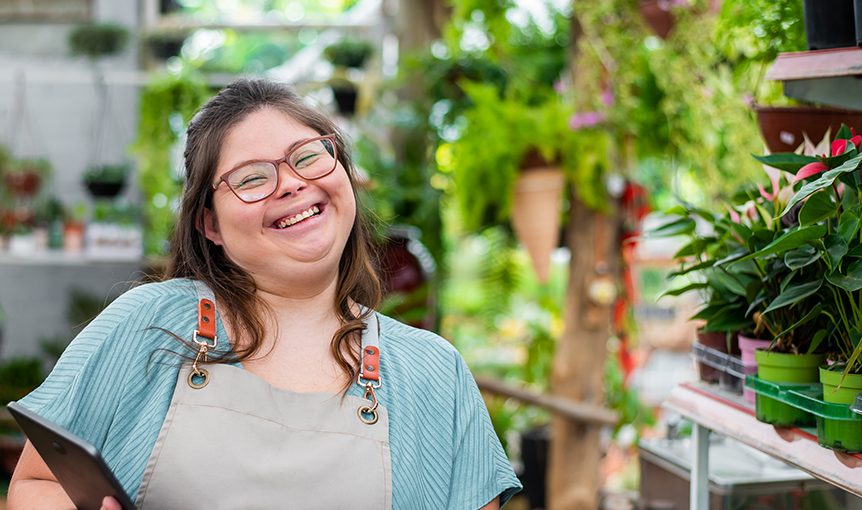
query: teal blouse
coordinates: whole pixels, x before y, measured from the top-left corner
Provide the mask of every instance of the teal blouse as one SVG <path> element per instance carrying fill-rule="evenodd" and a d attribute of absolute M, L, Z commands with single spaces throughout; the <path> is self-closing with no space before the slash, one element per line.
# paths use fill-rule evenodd
<path fill-rule="evenodd" d="M 95 445 L 133 500 L 173 395 L 181 359 L 172 352 L 190 353 L 167 330 L 190 340 L 197 322 L 197 296 L 191 280 L 178 279 L 142 285 L 123 294 L 91 322 L 71 343 L 43 384 L 20 401 L 24 406 L 75 433 Z M 389 412 L 390 423 L 389 434 L 392 470 L 392 501 L 394 509 L 478 509 L 499 494 L 504 504 L 521 487 L 492 427 L 484 402 L 462 357 L 447 341 L 428 331 L 412 328 L 380 314 L 381 373 L 384 383 L 376 395 Z M 220 318 L 217 331 L 220 339 L 228 339 Z M 361 388 L 354 384 L 347 392 L 361 397 Z"/>

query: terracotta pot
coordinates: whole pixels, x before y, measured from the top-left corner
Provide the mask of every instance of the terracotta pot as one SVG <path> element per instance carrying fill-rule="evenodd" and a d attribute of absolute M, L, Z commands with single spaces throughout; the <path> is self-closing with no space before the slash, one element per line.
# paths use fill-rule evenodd
<path fill-rule="evenodd" d="M 736 333 L 732 333 L 730 341 L 730 350 L 728 350 L 727 332 L 705 332 L 699 329 L 697 332 L 697 343 L 725 354 L 739 354 L 739 350 Z M 721 371 L 702 362 L 698 362 L 697 367 L 700 380 L 709 383 L 718 383 L 721 375 Z"/>
<path fill-rule="evenodd" d="M 670 9 L 671 5 L 670 0 L 642 0 L 639 5 L 641 15 L 646 23 L 653 31 L 657 35 L 663 39 L 667 38 L 675 23 L 675 19 Z"/>
<path fill-rule="evenodd" d="M 550 255 L 557 246 L 560 229 L 560 205 L 565 182 L 564 174 L 559 167 L 545 166 L 541 167 L 532 167 L 521 171 L 515 186 L 512 209 L 511 221 L 515 235 L 521 244 L 526 248 L 539 281 L 544 282 L 548 280 L 550 265 Z"/>
<path fill-rule="evenodd" d="M 812 143 L 817 144 L 824 136 L 827 130 L 831 128 L 831 134 L 834 135 L 843 123 L 851 127 L 857 127 L 862 131 L 862 111 L 810 106 L 778 107 L 756 106 L 755 110 L 762 135 L 769 151 L 773 153 L 795 151 L 804 140 L 803 133 L 807 134 Z"/>
<path fill-rule="evenodd" d="M 32 172 L 15 172 L 4 175 L 4 182 L 11 193 L 17 196 L 34 196 L 38 191 L 41 184 L 41 178 L 39 174 Z"/>

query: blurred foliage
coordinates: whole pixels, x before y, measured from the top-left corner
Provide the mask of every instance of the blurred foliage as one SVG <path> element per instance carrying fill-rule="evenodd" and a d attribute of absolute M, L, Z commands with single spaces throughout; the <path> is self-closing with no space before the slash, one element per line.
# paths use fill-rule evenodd
<path fill-rule="evenodd" d="M 204 22 L 210 22 L 273 21 L 283 20 L 292 21 L 297 21 L 308 18 L 315 19 L 336 16 L 348 11 L 362 0 L 216 0 L 212 1 L 194 0 L 177 0 L 182 7 L 182 14 Z"/>
<path fill-rule="evenodd" d="M 125 26 L 113 23 L 90 23 L 74 27 L 70 33 L 68 41 L 72 54 L 85 56 L 91 59 L 97 59 L 101 57 L 116 54 L 123 50 L 128 42 L 129 32 Z"/>
<path fill-rule="evenodd" d="M 133 145 L 132 150 L 137 160 L 139 172 L 139 185 L 144 197 L 143 212 L 146 224 L 144 247 L 146 255 L 164 255 L 168 249 L 168 239 L 173 227 L 175 210 L 180 195 L 182 179 L 181 160 L 173 153 L 193 114 L 212 94 L 199 75 L 187 70 L 178 74 L 166 74 L 155 78 L 142 90 L 139 106 L 139 121 L 136 140 Z"/>

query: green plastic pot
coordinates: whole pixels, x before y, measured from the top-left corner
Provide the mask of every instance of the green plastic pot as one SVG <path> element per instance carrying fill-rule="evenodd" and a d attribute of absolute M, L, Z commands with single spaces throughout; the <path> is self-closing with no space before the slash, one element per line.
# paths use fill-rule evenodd
<path fill-rule="evenodd" d="M 861 420 L 833 419 L 822 417 L 817 420 L 818 443 L 833 449 L 852 452 L 862 452 L 862 424 Z M 819 374 L 823 389 L 823 400 L 829 403 L 849 406 L 855 402 L 856 395 L 862 392 L 862 374 L 849 374 L 842 379 L 842 370 L 831 370 L 827 367 L 820 367 Z"/>
<path fill-rule="evenodd" d="M 825 354 L 792 354 L 775 352 L 759 349 L 754 352 L 757 365 L 758 377 L 763 380 L 778 383 L 815 383 L 819 380 L 818 369 L 825 359 Z M 760 421 L 780 426 L 815 426 L 814 416 L 807 412 L 758 393 L 756 399 L 756 417 Z"/>

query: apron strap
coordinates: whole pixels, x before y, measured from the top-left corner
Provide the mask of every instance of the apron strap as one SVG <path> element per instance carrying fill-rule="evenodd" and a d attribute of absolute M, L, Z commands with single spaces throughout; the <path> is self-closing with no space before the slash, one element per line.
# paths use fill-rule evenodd
<path fill-rule="evenodd" d="M 202 343 L 196 338 L 201 337 L 212 342 L 208 346 L 213 349 L 217 344 L 216 331 L 216 299 L 214 294 L 207 284 L 196 279 L 194 282 L 196 292 L 199 298 L 198 307 L 198 317 L 197 328 L 194 332 L 194 341 L 199 344 Z"/>
<path fill-rule="evenodd" d="M 379 366 L 380 366 L 379 331 L 379 320 L 375 313 L 367 322 L 361 337 L 361 354 L 360 358 L 361 366 L 361 370 L 356 383 L 364 387 L 366 383 L 370 383 L 379 388 L 381 381 Z"/>

